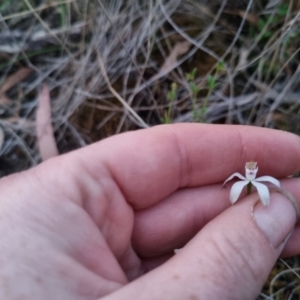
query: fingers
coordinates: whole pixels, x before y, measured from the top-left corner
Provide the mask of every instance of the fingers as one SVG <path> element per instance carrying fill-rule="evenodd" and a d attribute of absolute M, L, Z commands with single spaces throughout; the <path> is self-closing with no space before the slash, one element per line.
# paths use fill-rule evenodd
<path fill-rule="evenodd" d="M 281 177 L 289 175 L 297 171 L 300 167 L 300 140 L 297 136 L 284 132 L 254 127 L 193 124 L 177 124 L 179 125 L 160 126 L 150 129 L 119 135 L 66 155 L 49 160 L 32 170 L 35 185 L 34 189 L 57 199 L 68 199 L 83 207 L 102 231 L 109 246 L 117 258 L 121 257 L 131 237 L 133 214 L 132 207 L 136 210 L 146 209 L 163 200 L 179 188 L 199 186 L 216 182 L 223 182 L 228 176 L 237 171 L 244 172 L 244 162 L 254 159 L 258 161 L 260 174 L 272 175 L 276 177 Z M 114 237 L 119 232 L 118 239 Z"/>
<path fill-rule="evenodd" d="M 265 174 L 277 177 L 284 177 L 292 174 L 300 169 L 300 162 L 298 158 L 300 154 L 300 140 L 297 136 L 284 132 L 267 129 L 243 126 L 206 125 L 200 124 L 179 124 L 177 125 L 159 126 L 149 129 L 120 135 L 103 141 L 72 154 L 72 161 L 74 168 L 80 164 L 88 174 L 83 176 L 91 176 L 100 182 L 109 175 L 114 179 L 129 203 L 136 209 L 143 209 L 149 207 L 163 199 L 179 188 L 186 187 L 191 187 L 219 182 L 223 182 L 228 176 L 237 171 L 244 173 L 244 164 L 251 159 L 258 162 L 259 168 L 259 175 Z"/>
<path fill-rule="evenodd" d="M 183 247 L 200 230 L 209 222 L 226 209 L 231 206 L 229 199 L 229 195 L 231 186 L 229 185 L 225 188 L 221 188 L 221 184 L 216 184 L 197 188 L 189 188 L 180 190 L 154 206 L 136 213 L 135 222 L 133 233 L 133 245 L 137 253 L 142 257 L 153 257 L 171 252 L 172 250 Z M 290 256 L 300 254 L 300 223 L 299 223 L 283 252 L 283 256 Z M 300 179 L 285 179 L 281 181 L 282 187 L 292 193 L 298 201 L 300 207 Z M 247 192 L 245 190 L 238 201 L 245 201 L 243 198 Z"/>
<path fill-rule="evenodd" d="M 284 249 L 281 256 L 284 257 L 299 255 L 300 251 L 300 246 L 299 242 L 300 238 L 300 222 L 299 220 L 293 232 Z M 300 206 L 300 179 L 298 178 L 295 178 L 291 179 L 286 179 L 281 181 L 282 185 L 283 188 L 293 194 L 297 202 Z"/>
<path fill-rule="evenodd" d="M 146 209 L 137 212 L 135 216 L 135 221 L 132 238 L 134 250 L 142 257 L 153 257 L 167 253 L 184 246 L 198 231 L 219 214 L 231 205 L 229 200 L 230 184 L 225 188 L 221 188 L 221 183 L 197 188 L 188 188 L 179 190 L 156 205 Z"/>
<path fill-rule="evenodd" d="M 262 287 L 296 223 L 297 217 L 295 209 L 291 202 L 279 193 L 271 193 L 271 205 L 266 208 L 259 202 L 257 194 L 252 194 L 243 201 L 239 202 L 226 210 L 209 223 L 177 254 L 166 263 L 105 298 L 106 300 L 121 299 L 125 300 L 130 299 L 152 300 L 159 299 L 225 299 L 255 299 Z"/>

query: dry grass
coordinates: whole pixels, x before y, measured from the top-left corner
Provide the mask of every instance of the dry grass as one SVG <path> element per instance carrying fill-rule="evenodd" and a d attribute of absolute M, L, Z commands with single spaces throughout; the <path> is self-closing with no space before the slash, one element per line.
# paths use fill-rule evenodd
<path fill-rule="evenodd" d="M 43 83 L 47 83 L 51 91 L 52 122 L 59 151 L 63 153 L 120 132 L 151 126 L 162 123 L 193 122 L 246 124 L 284 129 L 300 135 L 300 112 L 299 23 L 300 17 L 298 1 L 288 0 L 250 1 L 152 0 L 147 1 L 132 0 L 2 0 L 0 6 L 0 120 L 5 135 L 5 141 L 1 151 L 1 176 L 34 166 L 40 161 L 35 120 L 39 93 Z M 260 299 L 296 299 L 292 291 L 289 295 L 271 289 L 272 295 Z M 287 286 L 288 291 L 297 290 L 299 280 L 296 276 Z M 291 267 L 299 268 L 296 258 Z"/>

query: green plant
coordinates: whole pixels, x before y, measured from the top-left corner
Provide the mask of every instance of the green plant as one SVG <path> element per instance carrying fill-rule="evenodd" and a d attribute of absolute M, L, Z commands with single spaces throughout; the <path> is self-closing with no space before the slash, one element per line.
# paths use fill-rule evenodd
<path fill-rule="evenodd" d="M 269 40 L 269 38 L 273 36 L 276 30 L 278 24 L 282 22 L 287 14 L 289 13 L 289 6 L 286 4 L 281 4 L 283 5 L 279 5 L 275 13 L 275 14 L 264 16 L 259 19 L 257 27 L 257 30 L 253 31 L 256 36 L 257 42 L 265 42 Z M 258 35 L 257 34 L 257 33 L 263 33 Z"/>
<path fill-rule="evenodd" d="M 4 2 L 0 4 L 0 12 L 3 8 L 4 9 L 10 4 L 10 0 L 5 0 Z"/>
<path fill-rule="evenodd" d="M 194 68 L 191 73 L 187 73 L 185 74 L 187 81 L 188 81 L 192 99 L 192 114 L 194 123 L 199 121 L 199 118 L 198 113 L 199 115 L 197 104 L 197 96 L 201 89 L 202 89 L 201 87 L 197 87 L 195 79 L 197 71 L 197 70 L 198 69 Z"/>
<path fill-rule="evenodd" d="M 172 114 L 174 106 L 174 102 L 177 97 L 177 93 L 178 87 L 176 83 L 172 83 L 171 88 L 172 89 L 168 92 L 167 99 L 169 103 L 168 109 L 164 112 L 164 116 L 162 119 L 162 123 L 167 124 L 171 123 L 172 119 Z"/>
<path fill-rule="evenodd" d="M 254 45 L 250 47 L 259 51 L 254 53 L 259 57 L 265 57 L 262 59 L 255 60 L 252 66 L 252 71 L 259 71 L 262 76 L 261 79 L 268 81 L 278 73 L 282 66 L 290 56 L 289 52 L 294 50 L 293 47 L 295 41 L 298 35 L 294 30 L 287 31 L 283 29 L 287 26 L 288 22 L 292 13 L 288 4 L 283 4 L 276 7 L 271 14 L 261 16 L 256 25 L 251 27 L 251 32 L 250 36 L 251 40 L 254 39 Z M 263 53 L 270 57 L 266 58 L 262 53 Z"/>
<path fill-rule="evenodd" d="M 68 13 L 67 10 L 67 5 L 60 0 L 59 10 L 60 14 L 60 19 L 61 27 L 63 27 L 63 28 L 67 26 L 67 18 L 68 20 L 67 13 Z"/>
<path fill-rule="evenodd" d="M 225 62 L 221 61 L 217 64 L 215 71 L 213 75 L 209 75 L 207 81 L 208 88 L 208 92 L 206 96 L 203 104 L 200 111 L 200 119 L 203 123 L 204 121 L 204 117 L 206 113 L 207 109 L 209 103 L 208 103 L 212 93 L 217 87 L 219 83 L 217 81 L 217 77 L 220 75 L 218 74 L 224 70 L 224 63 Z"/>
<path fill-rule="evenodd" d="M 218 84 L 217 79 L 219 75 L 220 72 L 224 70 L 224 62 L 220 61 L 217 65 L 213 74 L 214 75 L 208 75 L 207 80 L 207 91 L 208 91 L 206 95 L 203 103 L 200 109 L 198 108 L 197 101 L 197 96 L 199 92 L 204 88 L 202 87 L 198 87 L 196 84 L 195 77 L 197 70 L 198 69 L 192 69 L 194 70 L 190 73 L 186 73 L 186 78 L 189 83 L 190 90 L 192 95 L 192 101 L 193 121 L 196 122 L 205 122 L 205 116 L 209 103 L 208 103 L 213 91 L 217 88 Z"/>

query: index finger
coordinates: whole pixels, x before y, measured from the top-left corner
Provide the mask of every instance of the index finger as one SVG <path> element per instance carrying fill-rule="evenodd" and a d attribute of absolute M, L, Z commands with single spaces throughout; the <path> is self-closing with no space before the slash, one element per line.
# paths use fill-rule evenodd
<path fill-rule="evenodd" d="M 295 135 L 281 131 L 255 127 L 231 125 L 177 124 L 159 126 L 149 129 L 126 133 L 110 138 L 79 151 L 74 155 L 78 157 L 93 176 L 99 180 L 108 172 L 115 181 L 129 203 L 136 209 L 143 209 L 153 205 L 180 188 L 198 186 L 215 183 L 222 182 L 234 172 L 244 173 L 244 166 L 247 161 L 253 160 L 258 162 L 259 175 L 265 174 L 280 178 L 293 174 L 300 169 L 300 139 Z"/>

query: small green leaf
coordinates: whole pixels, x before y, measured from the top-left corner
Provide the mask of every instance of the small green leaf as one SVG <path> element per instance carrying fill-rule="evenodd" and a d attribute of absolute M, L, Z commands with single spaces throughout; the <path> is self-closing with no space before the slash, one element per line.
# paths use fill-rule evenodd
<path fill-rule="evenodd" d="M 262 19 L 259 19 L 258 24 L 258 28 L 260 31 L 265 27 L 267 22 L 266 21 L 263 17 Z"/>
<path fill-rule="evenodd" d="M 289 9 L 289 5 L 287 4 L 283 4 L 279 6 L 278 9 L 278 15 L 283 16 L 284 16 L 288 13 Z"/>
<path fill-rule="evenodd" d="M 211 75 L 209 75 L 208 78 L 208 84 L 209 90 L 213 90 L 215 87 L 215 77 Z"/>
<path fill-rule="evenodd" d="M 193 81 L 195 79 L 197 71 L 197 68 L 194 68 L 191 73 L 192 79 Z"/>
<path fill-rule="evenodd" d="M 197 96 L 198 92 L 202 89 L 197 87 L 195 82 L 193 81 L 191 82 L 190 83 L 190 88 L 194 96 Z"/>
<path fill-rule="evenodd" d="M 272 36 L 274 34 L 270 31 L 266 31 L 263 35 L 262 38 L 268 38 Z"/>
<path fill-rule="evenodd" d="M 224 61 L 219 61 L 216 67 L 216 70 L 217 72 L 225 70 L 225 65 Z"/>

